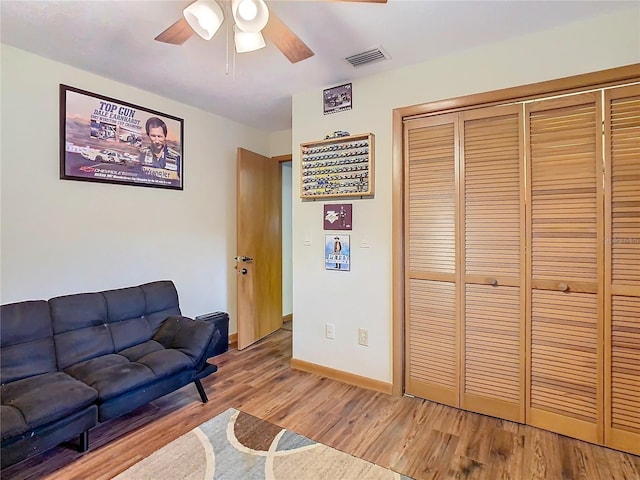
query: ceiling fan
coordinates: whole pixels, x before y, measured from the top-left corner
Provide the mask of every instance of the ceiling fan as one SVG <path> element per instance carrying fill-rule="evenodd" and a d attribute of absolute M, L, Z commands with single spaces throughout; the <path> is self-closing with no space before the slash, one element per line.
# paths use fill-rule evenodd
<path fill-rule="evenodd" d="M 288 58 L 291 63 L 296 63 L 314 55 L 314 53 L 283 21 L 267 8 L 264 0 L 231 0 L 231 12 L 235 23 L 233 27 L 236 52 L 241 53 L 257 50 L 265 46 L 263 34 Z M 224 21 L 224 13 L 219 3 L 215 0 L 197 0 L 184 8 L 182 17 L 156 37 L 155 40 L 171 44 L 182 45 L 195 34 L 207 40 L 211 39 Z M 387 3 L 387 0 L 336 0 L 351 2 Z"/>

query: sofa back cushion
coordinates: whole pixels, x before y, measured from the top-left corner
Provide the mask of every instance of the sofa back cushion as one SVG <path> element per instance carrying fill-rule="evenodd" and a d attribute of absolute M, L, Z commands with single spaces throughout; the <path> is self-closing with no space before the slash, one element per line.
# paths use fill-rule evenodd
<path fill-rule="evenodd" d="M 51 319 L 49 306 L 46 301 L 25 301 L 0 306 L 0 383 L 4 384 L 39 374 L 53 372 L 57 370 Z"/>
<path fill-rule="evenodd" d="M 146 311 L 145 315 L 154 333 L 154 335 L 167 317 L 174 315 L 181 315 L 177 291 L 172 281 L 157 281 L 149 283 L 140 286 L 144 293 L 146 302 Z"/>
<path fill-rule="evenodd" d="M 159 281 L 138 286 L 93 293 L 76 294 L 57 297 L 49 300 L 53 322 L 53 328 L 58 361 L 58 367 L 62 370 L 70 366 L 89 359 L 116 352 L 151 339 L 161 324 L 168 316 L 180 314 L 177 292 L 172 281 Z"/>
<path fill-rule="evenodd" d="M 115 353 L 134 345 L 145 342 L 150 339 L 153 334 L 151 327 L 145 316 L 146 310 L 146 300 L 141 286 L 107 291 L 103 292 L 108 308 L 108 319 Z"/>
<path fill-rule="evenodd" d="M 108 318 L 106 301 L 102 293 L 83 293 L 56 297 L 49 300 L 53 322 L 54 337 L 58 361 L 58 367 L 62 370 L 69 366 L 84 360 L 107 354 L 113 353 L 113 344 L 108 326 Z"/>

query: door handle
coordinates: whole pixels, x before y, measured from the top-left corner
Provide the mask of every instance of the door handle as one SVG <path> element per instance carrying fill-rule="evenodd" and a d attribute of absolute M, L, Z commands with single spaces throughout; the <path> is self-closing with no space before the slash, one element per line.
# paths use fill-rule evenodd
<path fill-rule="evenodd" d="M 249 271 L 245 268 L 242 268 L 240 271 L 242 275 L 246 275 L 248 272 Z"/>
<path fill-rule="evenodd" d="M 243 256 L 239 259 L 241 259 L 241 261 L 245 262 L 249 262 L 253 261 L 253 258 L 247 256 Z"/>

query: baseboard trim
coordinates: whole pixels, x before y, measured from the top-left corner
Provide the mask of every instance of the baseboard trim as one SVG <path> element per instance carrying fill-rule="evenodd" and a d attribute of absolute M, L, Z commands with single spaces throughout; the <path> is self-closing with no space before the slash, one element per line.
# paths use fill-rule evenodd
<path fill-rule="evenodd" d="M 228 338 L 229 346 L 229 347 L 233 347 L 237 348 L 237 333 L 231 333 L 233 334 L 229 334 L 229 340 Z"/>
<path fill-rule="evenodd" d="M 346 383 L 352 385 L 390 395 L 392 394 L 392 384 L 335 369 L 293 358 L 289 361 L 292 369 L 303 371 Z"/>
<path fill-rule="evenodd" d="M 285 322 L 292 321 L 293 319 L 293 315 L 291 312 L 290 314 L 284 315 L 282 318 L 283 323 Z"/>

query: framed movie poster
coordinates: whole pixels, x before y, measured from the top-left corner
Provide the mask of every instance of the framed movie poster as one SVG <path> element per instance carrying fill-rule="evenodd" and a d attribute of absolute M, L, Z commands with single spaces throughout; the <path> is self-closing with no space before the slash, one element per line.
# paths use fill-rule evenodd
<path fill-rule="evenodd" d="M 346 84 L 323 90 L 323 113 L 326 115 L 352 109 L 352 83 Z"/>
<path fill-rule="evenodd" d="M 350 235 L 343 235 L 327 234 L 325 237 L 325 269 L 327 270 L 350 271 Z"/>
<path fill-rule="evenodd" d="M 324 230 L 352 230 L 352 204 L 324 204 Z"/>
<path fill-rule="evenodd" d="M 60 84 L 60 179 L 135 185 L 183 190 L 183 119 L 125 102 Z"/>

